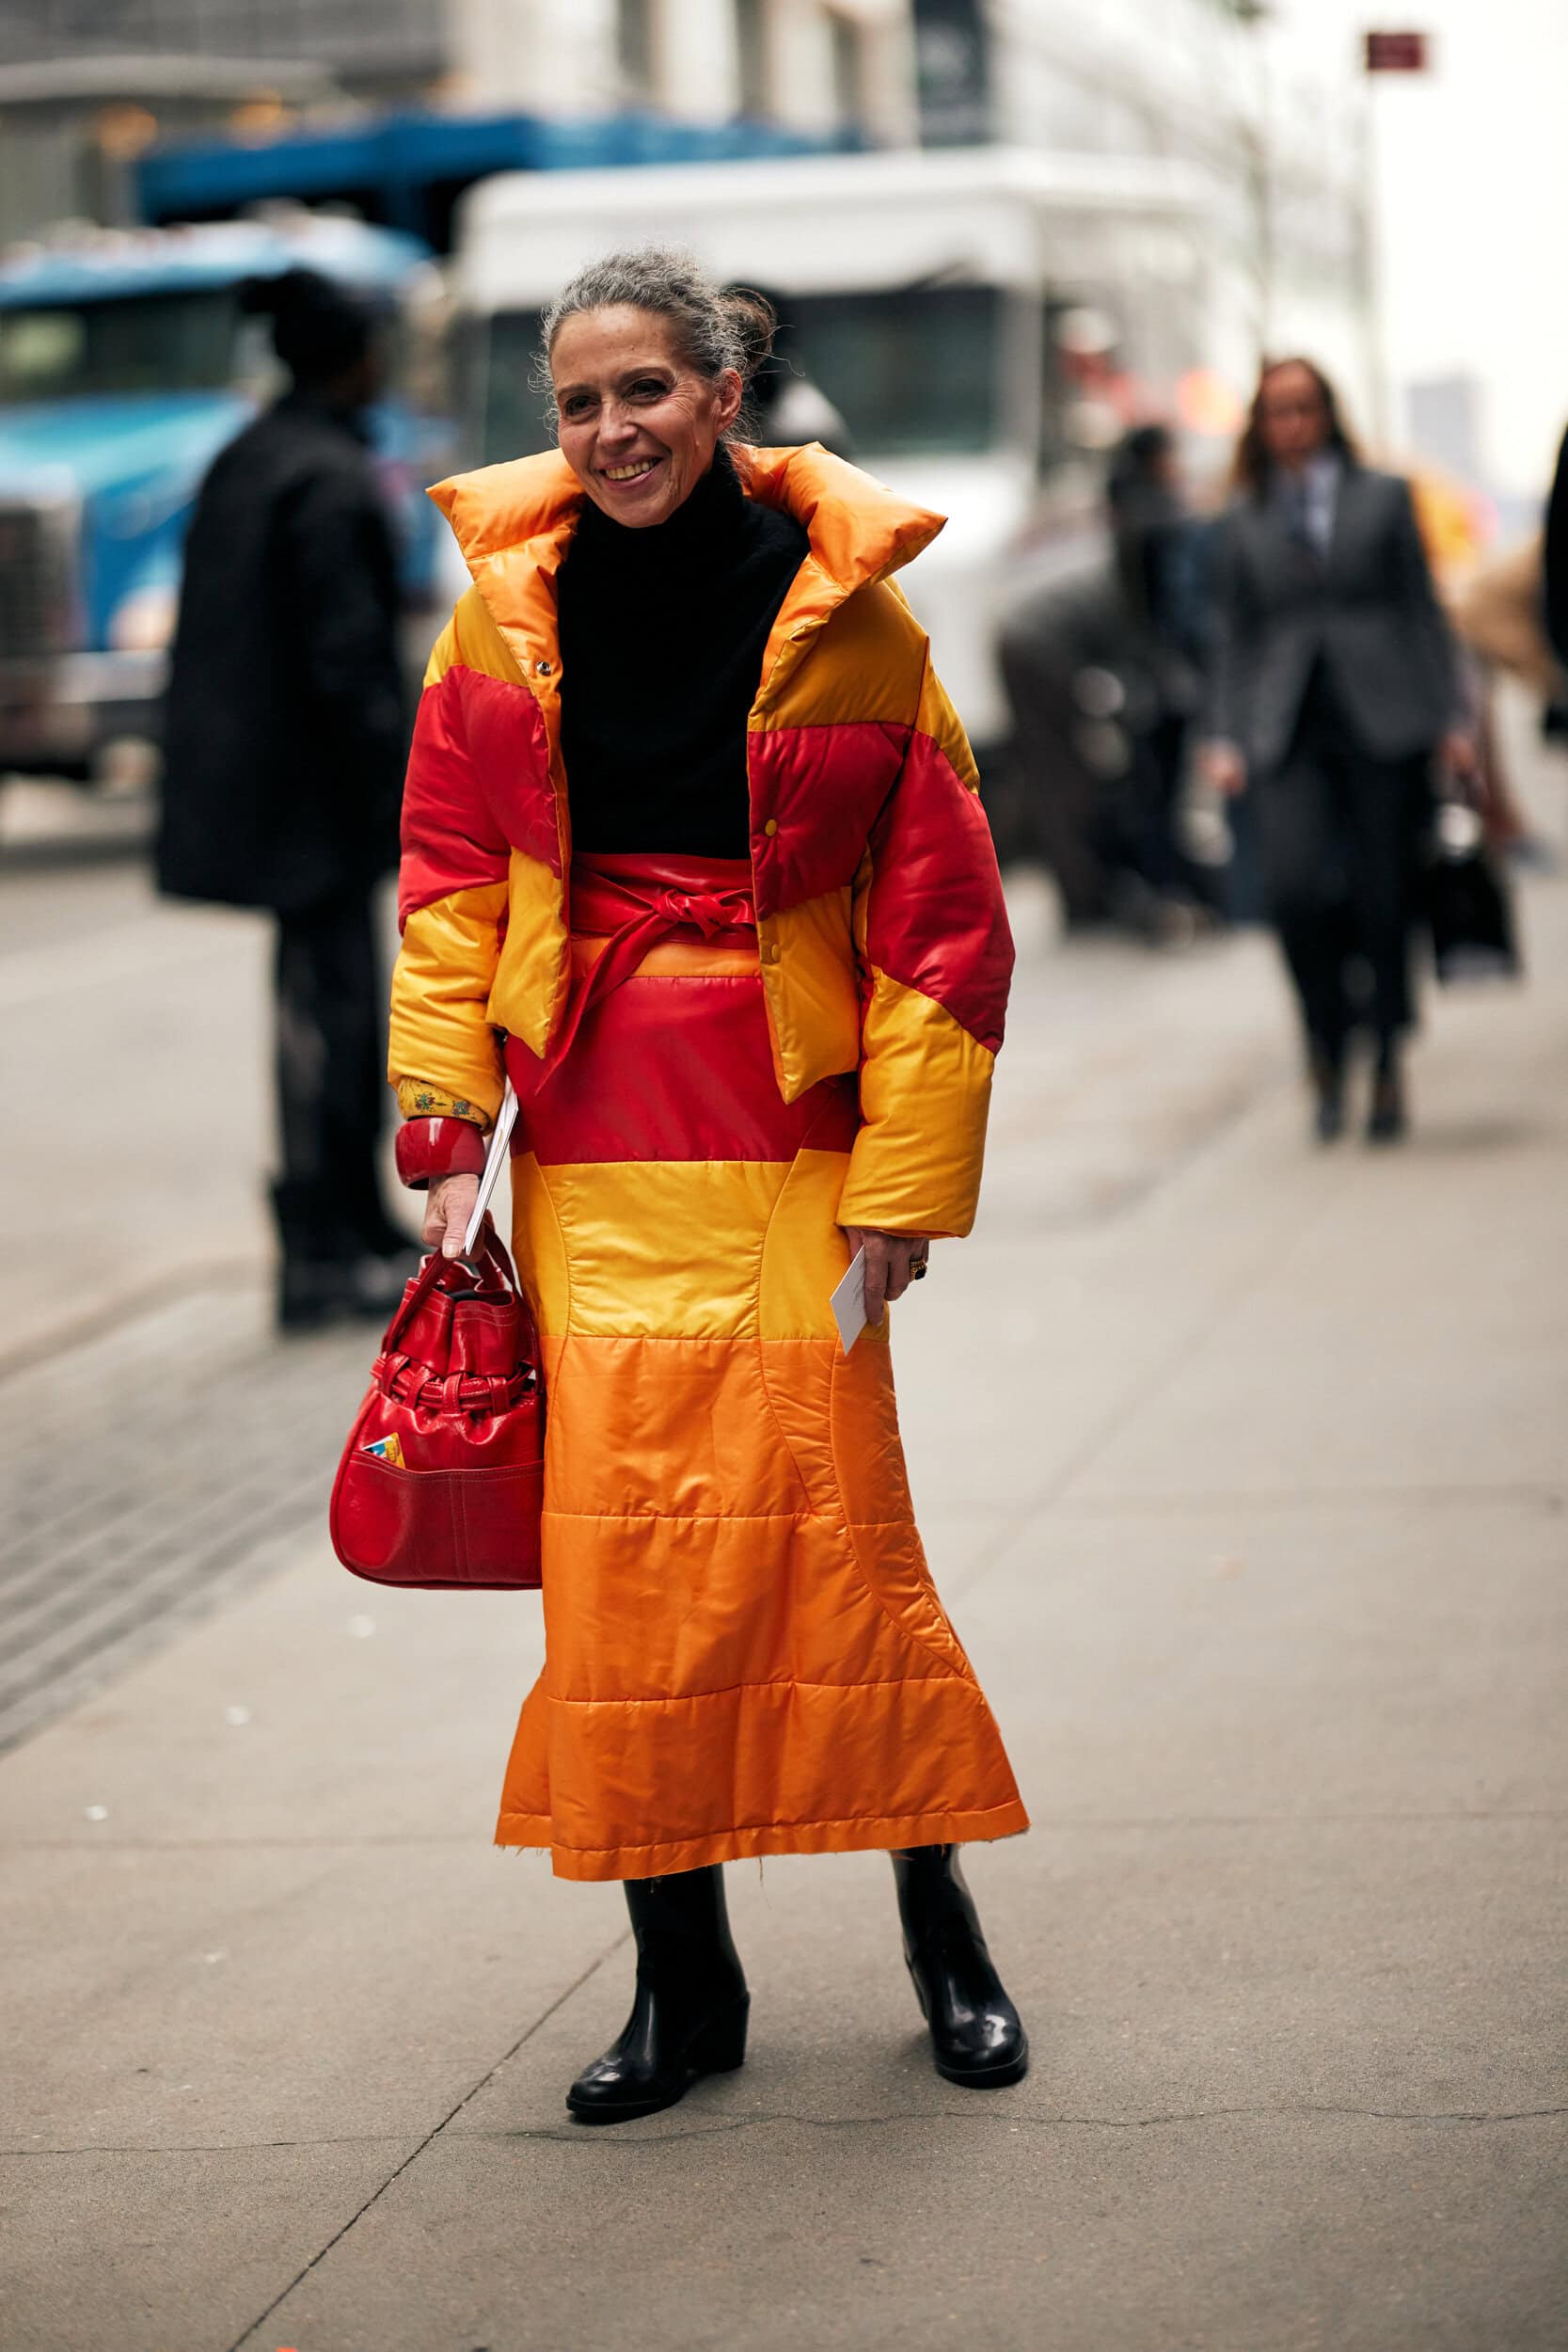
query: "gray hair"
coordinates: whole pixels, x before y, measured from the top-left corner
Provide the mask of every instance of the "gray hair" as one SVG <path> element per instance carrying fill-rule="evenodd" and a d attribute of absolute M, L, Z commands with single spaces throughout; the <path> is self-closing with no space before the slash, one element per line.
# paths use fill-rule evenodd
<path fill-rule="evenodd" d="M 548 362 L 561 326 L 573 315 L 613 307 L 635 308 L 669 321 L 679 358 L 711 384 L 734 368 L 746 385 L 770 353 L 777 321 L 773 306 L 761 293 L 722 286 L 689 249 L 651 244 L 608 255 L 583 268 L 544 310 L 533 382 L 546 398 L 551 429 L 560 426 Z M 750 425 L 744 408 L 726 436 L 744 434 Z"/>

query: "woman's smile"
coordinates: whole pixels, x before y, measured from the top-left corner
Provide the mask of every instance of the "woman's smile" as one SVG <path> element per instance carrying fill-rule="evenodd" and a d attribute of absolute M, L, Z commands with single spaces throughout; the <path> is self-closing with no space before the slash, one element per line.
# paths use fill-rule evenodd
<path fill-rule="evenodd" d="M 650 454 L 611 466 L 601 466 L 598 470 L 602 478 L 618 486 L 629 485 L 645 480 L 663 460 L 658 454 Z"/>

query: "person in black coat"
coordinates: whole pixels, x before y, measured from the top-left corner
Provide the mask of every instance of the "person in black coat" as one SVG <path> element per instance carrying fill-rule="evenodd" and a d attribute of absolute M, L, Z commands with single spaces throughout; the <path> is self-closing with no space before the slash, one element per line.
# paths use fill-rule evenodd
<path fill-rule="evenodd" d="M 1135 427 L 1117 452 L 1106 481 L 1109 545 L 1069 552 L 1006 613 L 996 645 L 1010 713 L 1011 756 L 989 788 L 988 809 L 1003 857 L 1038 857 L 1052 871 L 1070 930 L 1118 925 L 1153 943 L 1188 941 L 1214 901 L 1213 886 L 1183 848 L 1179 826 L 1188 725 L 1201 692 L 1205 597 L 1199 527 L 1181 506 L 1172 436 L 1164 425 Z"/>
<path fill-rule="evenodd" d="M 1546 511 L 1544 549 L 1544 615 L 1546 637 L 1559 662 L 1568 670 L 1568 434 L 1564 436 L 1560 447 Z"/>
<path fill-rule="evenodd" d="M 1216 788 L 1232 794 L 1251 787 L 1269 908 L 1300 1003 L 1323 1140 L 1341 1132 L 1346 1048 L 1358 1026 L 1371 1030 L 1376 1058 L 1368 1139 L 1394 1141 L 1407 1125 L 1399 1049 L 1413 1017 L 1410 946 L 1419 840 L 1428 815 L 1434 758 L 1465 775 L 1475 768 L 1450 638 L 1433 584 L 1407 484 L 1361 465 L 1325 377 L 1307 360 L 1289 359 L 1265 366 L 1237 457 L 1239 497 L 1218 527 L 1205 774 Z"/>
<path fill-rule="evenodd" d="M 1127 640 L 1123 667 L 1130 682 L 1126 718 L 1134 751 L 1136 822 L 1135 866 L 1157 907 L 1174 912 L 1212 898 L 1212 880 L 1188 857 L 1180 835 L 1189 728 L 1200 702 L 1207 650 L 1206 548 L 1209 527 L 1187 513 L 1182 498 L 1175 436 L 1164 423 L 1149 422 L 1132 428 L 1113 455 L 1105 487 L 1114 564 Z"/>
<path fill-rule="evenodd" d="M 281 1247 L 280 1322 L 302 1328 L 346 1312 L 388 1311 L 409 1245 L 387 1214 L 378 1185 L 376 1144 L 386 1093 L 381 1036 L 383 988 L 372 915 L 372 886 L 395 866 L 406 726 L 397 633 L 400 602 L 395 541 L 366 448 L 361 418 L 379 387 L 376 319 L 370 307 L 310 271 L 295 270 L 245 288 L 246 307 L 268 313 L 292 388 L 217 456 L 200 490 L 187 545 L 167 702 L 158 886 L 168 895 L 273 911 L 277 917 L 277 1066 L 282 1168 L 272 1193 Z"/>

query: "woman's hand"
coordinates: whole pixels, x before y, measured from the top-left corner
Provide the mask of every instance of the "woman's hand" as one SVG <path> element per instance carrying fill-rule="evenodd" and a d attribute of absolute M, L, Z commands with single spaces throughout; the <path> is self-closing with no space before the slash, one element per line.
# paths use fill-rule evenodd
<path fill-rule="evenodd" d="M 897 1300 L 916 1277 L 914 1267 L 925 1268 L 929 1248 L 928 1235 L 886 1232 L 873 1229 L 845 1228 L 852 1255 L 863 1248 L 865 1256 L 864 1301 L 868 1323 L 879 1326 L 883 1319 L 884 1302 Z"/>
<path fill-rule="evenodd" d="M 445 1258 L 455 1258 L 461 1254 L 467 1228 L 476 1201 L 480 1180 L 476 1174 L 454 1174 L 432 1182 L 427 1192 L 421 1239 L 426 1248 L 438 1248 Z"/>
<path fill-rule="evenodd" d="M 1196 761 L 1200 780 L 1212 790 L 1226 797 L 1237 795 L 1245 789 L 1247 779 L 1246 762 L 1241 748 L 1235 743 L 1221 739 L 1212 739 L 1199 745 Z"/>

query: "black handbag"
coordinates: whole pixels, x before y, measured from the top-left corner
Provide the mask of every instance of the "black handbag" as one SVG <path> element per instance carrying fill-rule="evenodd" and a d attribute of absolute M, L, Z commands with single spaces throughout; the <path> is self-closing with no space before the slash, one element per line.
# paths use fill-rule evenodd
<path fill-rule="evenodd" d="M 1462 802 L 1445 801 L 1438 803 L 1427 850 L 1423 879 L 1423 911 L 1431 935 L 1436 977 L 1444 985 L 1479 979 L 1517 978 L 1522 973 L 1509 890 L 1486 845 L 1481 820 L 1476 811 Z"/>

